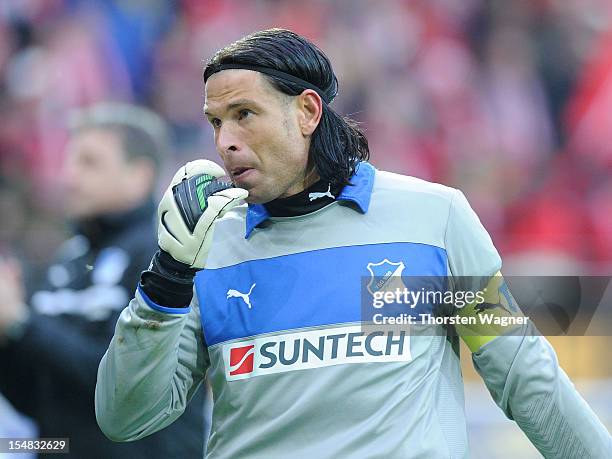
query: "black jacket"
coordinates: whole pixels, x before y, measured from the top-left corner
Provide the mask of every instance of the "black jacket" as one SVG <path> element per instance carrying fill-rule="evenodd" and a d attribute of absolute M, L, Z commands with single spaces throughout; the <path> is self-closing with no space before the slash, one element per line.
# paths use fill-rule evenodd
<path fill-rule="evenodd" d="M 141 273 L 147 266 L 156 249 L 153 202 L 127 213 L 101 218 L 83 224 L 76 235 L 60 248 L 56 262 L 48 270 L 45 282 L 29 297 L 32 314 L 22 336 L 0 348 L 0 391 L 18 410 L 31 417 L 39 424 L 39 437 L 69 437 L 71 456 L 81 458 L 202 458 L 204 445 L 204 390 L 200 389 L 181 418 L 167 428 L 142 440 L 130 443 L 114 443 L 104 437 L 96 423 L 93 400 L 98 364 L 112 337 L 117 317 L 132 297 Z"/>

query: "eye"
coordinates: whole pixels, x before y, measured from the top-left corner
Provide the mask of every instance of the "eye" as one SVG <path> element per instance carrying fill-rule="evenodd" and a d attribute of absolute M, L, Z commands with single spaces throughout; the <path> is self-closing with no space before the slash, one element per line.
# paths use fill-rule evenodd
<path fill-rule="evenodd" d="M 250 111 L 252 110 L 245 109 L 241 109 L 238 113 L 238 119 L 241 120 L 247 117 L 254 112 Z"/>
<path fill-rule="evenodd" d="M 209 120 L 210 124 L 214 127 L 212 128 L 217 128 L 221 127 L 221 120 L 217 118 L 212 118 L 210 119 Z"/>

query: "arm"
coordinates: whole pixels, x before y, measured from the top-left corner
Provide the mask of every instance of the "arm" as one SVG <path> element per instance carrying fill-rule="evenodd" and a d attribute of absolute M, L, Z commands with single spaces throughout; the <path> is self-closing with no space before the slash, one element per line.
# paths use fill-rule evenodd
<path fill-rule="evenodd" d="M 612 439 L 596 415 L 576 390 L 566 374 L 559 366 L 554 349 L 544 337 L 539 335 L 537 329 L 527 320 L 527 324 L 506 326 L 482 325 L 456 328 L 472 352 L 474 366 L 483 379 L 494 400 L 509 418 L 515 421 L 543 456 L 548 458 L 609 457 L 612 453 Z M 497 317 L 522 316 L 517 304 L 509 293 L 506 283 L 499 273 L 487 284 L 486 303 L 500 305 L 484 312 Z M 479 314 L 472 303 L 458 313 L 463 316 L 475 316 Z"/>
<path fill-rule="evenodd" d="M 95 397 L 96 418 L 101 429 L 109 439 L 116 441 L 129 441 L 138 439 L 160 430 L 171 423 L 182 414 L 188 402 L 203 380 L 208 363 L 208 356 L 203 344 L 197 301 L 193 300 L 190 308 L 161 308 L 152 303 L 141 290 L 122 313 L 117 323 L 115 333 L 108 350 L 100 362 Z"/>
<path fill-rule="evenodd" d="M 96 415 L 99 426 L 110 439 L 118 441 L 136 440 L 164 428 L 180 416 L 189 400 L 199 385 L 210 362 L 201 331 L 199 306 L 195 295 L 192 299 L 195 272 L 204 267 L 211 241 L 215 221 L 249 194 L 243 189 L 209 187 L 215 178 L 224 175 L 223 169 L 210 161 L 198 160 L 187 164 L 176 173 L 158 208 L 158 240 L 160 249 L 153 258 L 149 270 L 144 272 L 135 297 L 121 314 L 110 347 L 100 363 L 95 397 Z M 181 195 L 180 207 L 174 196 L 175 186 L 178 190 L 189 191 Z M 190 214 L 197 222 L 192 229 L 183 218 Z M 199 215 L 192 215 L 193 208 L 199 209 Z"/>
<path fill-rule="evenodd" d="M 0 261 L 0 297 L 2 305 L 0 309 L 0 389 L 19 410 L 30 415 L 35 415 L 37 384 L 41 376 L 69 382 L 73 390 L 86 394 L 92 394 L 95 386 L 97 369 L 101 358 L 106 350 L 119 314 L 118 307 L 125 305 L 129 296 L 129 292 L 138 281 L 140 274 L 150 261 L 136 250 L 132 250 L 128 265 L 116 284 L 95 285 L 90 283 L 80 290 L 70 288 L 35 291 L 31 302 L 39 307 L 43 297 L 46 302 L 61 304 L 68 302 L 78 303 L 88 306 L 90 302 L 102 303 L 103 297 L 105 308 L 98 320 L 92 320 L 75 313 L 53 315 L 30 313 L 24 304 L 25 296 L 20 278 L 10 264 Z M 70 269 L 79 270 L 84 269 L 85 261 L 81 258 L 61 262 Z M 137 248 L 150 246 L 139 242 Z"/>
<path fill-rule="evenodd" d="M 509 419 L 514 420 L 544 457 L 549 458 L 588 458 L 612 457 L 612 438 L 595 414 L 577 391 L 566 374 L 559 366 L 555 351 L 545 338 L 537 335 L 537 331 L 530 325 L 525 325 L 515 336 L 500 336 L 485 344 L 472 355 L 474 366 L 483 379 L 493 398 Z"/>
<path fill-rule="evenodd" d="M 457 331 L 473 353 L 473 363 L 495 401 L 509 418 L 515 421 L 539 451 L 547 458 L 590 457 L 612 457 L 612 439 L 595 414 L 582 398 L 558 363 L 554 350 L 545 338 L 539 335 L 530 323 L 523 325 L 496 327 L 479 325 L 474 327 L 457 327 Z M 447 249 L 451 274 L 459 279 L 458 284 L 462 289 L 479 290 L 486 286 L 488 290 L 484 300 L 491 305 L 500 305 L 484 312 L 498 316 L 521 316 L 520 311 L 499 272 L 501 261 L 487 233 L 463 196 L 459 194 L 455 198 L 451 207 L 447 232 Z M 473 304 L 455 311 L 461 316 L 480 315 Z"/>
<path fill-rule="evenodd" d="M 96 370 L 100 359 L 106 349 L 111 334 L 110 328 L 117 318 L 117 314 L 113 314 L 106 320 L 88 324 L 87 330 L 83 329 L 82 318 L 77 316 L 61 317 L 30 313 L 24 303 L 25 296 L 16 262 L 12 260 L 0 260 L 0 362 L 0 390 L 12 403 L 17 409 L 31 416 L 36 416 L 38 389 L 41 374 L 68 382 L 74 390 L 91 394 L 95 385 Z M 113 286 L 122 294 L 123 286 Z M 57 292 L 46 292 L 47 295 L 62 295 Z"/>
<path fill-rule="evenodd" d="M 36 387 L 37 381 L 20 362 L 11 347 L 16 338 L 22 335 L 29 316 L 28 310 L 23 303 L 25 295 L 21 277 L 21 270 L 15 260 L 0 258 L 0 391 L 12 404 L 15 408 L 32 417 L 36 406 L 36 399 L 29 394 L 37 394 Z"/>
<path fill-rule="evenodd" d="M 0 389 L 17 408 L 27 414 L 33 415 L 28 406 L 37 392 L 35 388 L 37 375 L 41 373 L 49 374 L 53 377 L 69 381 L 74 389 L 91 393 L 95 385 L 97 366 L 108 345 L 109 334 L 106 330 L 110 323 L 116 321 L 117 315 L 113 314 L 107 321 L 100 322 L 99 327 L 105 333 L 92 336 L 61 318 L 32 314 L 23 330 L 23 334 L 18 340 L 10 340 L 0 347 Z"/>

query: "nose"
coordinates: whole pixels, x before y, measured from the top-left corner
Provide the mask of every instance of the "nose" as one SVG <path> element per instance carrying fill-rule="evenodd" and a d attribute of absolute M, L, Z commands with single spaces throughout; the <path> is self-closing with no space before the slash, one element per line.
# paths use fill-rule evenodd
<path fill-rule="evenodd" d="M 218 129 L 216 137 L 216 146 L 221 156 L 230 154 L 239 150 L 239 141 L 238 137 L 234 133 L 232 127 L 225 124 Z"/>

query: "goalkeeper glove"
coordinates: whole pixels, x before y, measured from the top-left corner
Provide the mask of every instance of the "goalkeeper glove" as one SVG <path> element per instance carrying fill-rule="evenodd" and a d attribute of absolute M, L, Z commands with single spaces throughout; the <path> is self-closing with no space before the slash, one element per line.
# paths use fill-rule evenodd
<path fill-rule="evenodd" d="M 196 269 L 204 268 L 212 240 L 213 231 L 215 222 L 248 196 L 247 191 L 219 181 L 216 179 L 226 174 L 219 165 L 207 160 L 197 160 L 188 163 L 179 169 L 165 193 L 158 208 L 158 244 L 161 249 L 171 255 L 173 259 L 184 264 L 189 268 Z"/>

